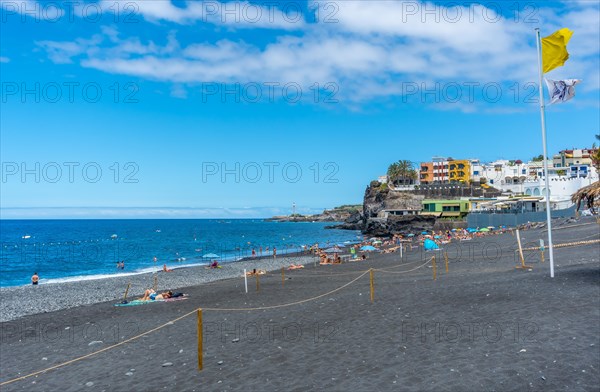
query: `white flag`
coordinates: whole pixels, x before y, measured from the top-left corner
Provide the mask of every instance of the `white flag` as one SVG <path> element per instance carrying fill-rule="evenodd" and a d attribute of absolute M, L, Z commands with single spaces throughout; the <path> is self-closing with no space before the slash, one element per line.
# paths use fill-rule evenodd
<path fill-rule="evenodd" d="M 550 104 L 565 102 L 569 100 L 575 96 L 575 85 L 582 81 L 578 79 L 569 79 L 556 81 L 545 79 L 550 96 Z"/>

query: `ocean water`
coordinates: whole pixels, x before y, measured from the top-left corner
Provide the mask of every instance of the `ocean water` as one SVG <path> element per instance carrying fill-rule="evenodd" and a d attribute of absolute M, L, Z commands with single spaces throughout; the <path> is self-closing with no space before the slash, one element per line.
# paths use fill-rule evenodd
<path fill-rule="evenodd" d="M 232 262 L 251 255 L 254 248 L 259 256 L 261 246 L 264 255 L 272 255 L 272 249 L 276 246 L 278 255 L 301 250 L 303 245 L 319 243 L 321 247 L 357 241 L 361 238 L 360 232 L 354 231 L 324 229 L 333 223 L 315 222 L 298 223 L 284 222 L 266 222 L 260 219 L 228 220 L 0 220 L 0 287 L 16 286 L 30 284 L 30 278 L 35 271 L 39 274 L 41 283 L 91 279 L 156 271 L 166 264 L 170 269 L 196 265 L 205 265 L 215 258 L 205 256 L 212 253 L 218 255 L 219 262 Z M 124 261 L 125 269 L 117 269 L 118 261 Z"/>

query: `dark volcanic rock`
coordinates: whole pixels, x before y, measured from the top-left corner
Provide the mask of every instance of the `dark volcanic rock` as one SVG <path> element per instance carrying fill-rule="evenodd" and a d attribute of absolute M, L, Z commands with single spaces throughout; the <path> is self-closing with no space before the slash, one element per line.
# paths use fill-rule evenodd
<path fill-rule="evenodd" d="M 386 219 L 373 219 L 368 221 L 363 231 L 363 233 L 370 236 L 385 237 L 397 234 L 403 234 L 414 233 L 425 230 L 429 231 L 432 230 L 436 220 L 435 217 L 416 215 L 409 216 L 391 216 Z"/>

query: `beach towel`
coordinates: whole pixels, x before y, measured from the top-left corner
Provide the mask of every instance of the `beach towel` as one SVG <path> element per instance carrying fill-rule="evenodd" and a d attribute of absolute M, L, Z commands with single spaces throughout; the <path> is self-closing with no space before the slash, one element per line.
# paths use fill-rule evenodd
<path fill-rule="evenodd" d="M 181 296 L 183 297 L 172 298 L 161 300 L 153 300 L 143 301 L 138 299 L 136 300 L 130 301 L 126 303 L 120 303 L 113 305 L 117 307 L 122 307 L 137 306 L 150 304 L 157 303 L 172 302 L 186 300 L 188 299 L 188 296 Z"/>

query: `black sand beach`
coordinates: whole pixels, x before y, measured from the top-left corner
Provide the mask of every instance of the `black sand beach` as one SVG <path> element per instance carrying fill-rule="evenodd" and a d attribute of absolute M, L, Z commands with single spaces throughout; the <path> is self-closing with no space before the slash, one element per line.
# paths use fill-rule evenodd
<path fill-rule="evenodd" d="M 1 391 L 149 391 L 248 390 L 252 391 L 305 390 L 514 391 L 519 390 L 598 391 L 600 372 L 600 245 L 596 244 L 555 249 L 556 278 L 549 278 L 548 256 L 542 264 L 539 251 L 525 252 L 531 270 L 516 270 L 516 237 L 505 233 L 447 245 L 450 272 L 446 273 L 442 254 L 414 249 L 401 260 L 398 253 L 372 255 L 365 261 L 323 266 L 308 264 L 304 270 L 287 271 L 284 287 L 279 271 L 261 277 L 259 292 L 252 278 L 246 295 L 242 277 L 191 286 L 178 290 L 189 294 L 189 300 L 116 308 L 118 293 L 88 293 L 92 297 L 109 295 L 112 301 L 22 317 L 1 324 Z M 591 218 L 558 227 L 553 236 L 556 244 L 600 238 L 599 225 Z M 203 345 L 204 371 L 197 371 L 196 308 L 203 308 L 204 341 Z M 542 228 L 521 232 L 524 247 L 533 246 L 547 237 Z M 159 327 L 188 314 L 181 319 L 127 343 L 89 357 L 80 358 Z M 370 303 L 368 268 L 374 268 L 375 302 Z M 65 366 L 12 382 L 17 378 L 81 357 Z M 437 254 L 437 281 L 432 279 L 431 255 Z M 158 287 L 165 290 L 170 282 L 161 280 Z M 309 301 L 303 301 L 342 288 L 334 293 Z M 243 310 L 297 303 L 289 306 L 251 310 Z M 10 294 L 2 290 L 3 303 Z"/>

